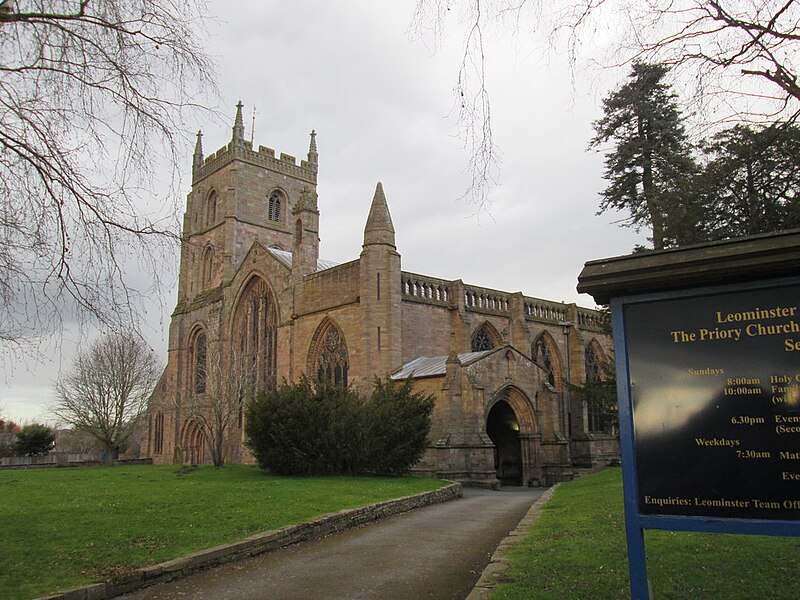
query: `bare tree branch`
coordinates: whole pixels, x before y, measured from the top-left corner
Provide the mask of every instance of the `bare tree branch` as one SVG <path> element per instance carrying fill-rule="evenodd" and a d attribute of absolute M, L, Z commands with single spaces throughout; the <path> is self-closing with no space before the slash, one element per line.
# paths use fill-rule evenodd
<path fill-rule="evenodd" d="M 165 164 L 173 183 L 189 142 L 185 120 L 196 113 L 204 92 L 214 93 L 212 66 L 202 47 L 204 1 L 200 0 L 109 0 L 102 2 L 50 0 L 7 1 L 0 3 L 0 183 L 0 325 L 0 340 L 20 342 L 57 329 L 70 310 L 112 329 L 125 330 L 135 319 L 137 294 L 151 291 L 135 289 L 126 273 L 130 259 L 136 258 L 157 276 L 160 258 L 179 237 L 174 204 L 160 205 L 153 190 L 153 178 Z"/>

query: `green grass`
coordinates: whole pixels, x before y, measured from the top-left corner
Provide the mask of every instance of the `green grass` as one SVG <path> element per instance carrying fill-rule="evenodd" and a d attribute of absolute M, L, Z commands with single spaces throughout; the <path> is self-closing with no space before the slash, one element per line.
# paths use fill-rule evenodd
<path fill-rule="evenodd" d="M 619 600 L 630 597 L 623 513 L 621 469 L 609 469 L 560 486 L 525 540 L 508 553 L 512 566 L 492 595 L 491 599 L 546 600 Z M 800 593 L 800 539 L 775 537 L 656 531 L 647 531 L 645 535 L 649 576 L 655 600 L 751 600 L 755 598 L 774 600 L 795 600 Z"/>
<path fill-rule="evenodd" d="M 287 525 L 306 521 L 327 513 L 435 489 L 445 484 L 441 481 L 417 478 L 293 478 L 265 476 L 257 467 L 230 465 L 219 471 L 205 466 L 181 475 L 175 466 L 143 466 L 0 471 L 0 590 L 4 599 L 27 599 L 57 590 L 102 580 L 141 567 Z"/>

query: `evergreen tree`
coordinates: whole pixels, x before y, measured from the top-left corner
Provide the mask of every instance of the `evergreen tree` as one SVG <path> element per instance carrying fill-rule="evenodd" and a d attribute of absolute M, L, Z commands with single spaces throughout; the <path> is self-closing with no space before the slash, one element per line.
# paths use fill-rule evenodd
<path fill-rule="evenodd" d="M 718 240 L 800 227 L 800 192 L 797 185 L 800 180 L 800 128 L 792 124 L 774 124 L 768 127 L 754 128 L 741 124 L 718 133 L 701 146 L 706 160 L 703 168 L 694 179 L 690 191 L 670 212 L 667 219 L 667 244 L 674 246 Z"/>
<path fill-rule="evenodd" d="M 17 433 L 15 442 L 13 446 L 14 452 L 19 456 L 45 456 L 55 447 L 55 433 L 51 428 L 41 424 L 34 423 L 25 426 Z"/>
<path fill-rule="evenodd" d="M 602 194 L 600 212 L 612 209 L 627 211 L 630 215 L 623 221 L 638 230 L 643 227 L 651 227 L 653 247 L 657 249 L 665 248 L 665 221 L 667 212 L 686 191 L 688 179 L 697 169 L 691 153 L 691 147 L 683 125 L 675 94 L 664 80 L 668 70 L 664 65 L 635 62 L 627 82 L 603 100 L 604 116 L 594 123 L 595 136 L 590 143 L 590 148 L 599 148 L 601 144 L 613 141 L 614 147 L 605 157 L 605 177 L 609 184 Z"/>

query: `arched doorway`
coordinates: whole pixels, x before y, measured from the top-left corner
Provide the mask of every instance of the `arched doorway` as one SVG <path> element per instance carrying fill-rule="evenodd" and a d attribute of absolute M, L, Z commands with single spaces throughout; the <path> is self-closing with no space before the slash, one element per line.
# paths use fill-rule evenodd
<path fill-rule="evenodd" d="M 184 424 L 181 438 L 182 444 L 182 460 L 183 464 L 197 465 L 204 463 L 205 451 L 204 445 L 205 437 L 201 429 L 195 421 L 187 420 Z"/>
<path fill-rule="evenodd" d="M 520 430 L 519 422 L 513 408 L 504 400 L 500 400 L 494 404 L 489 413 L 487 419 L 486 431 L 495 446 L 495 464 L 496 474 L 502 485 L 510 485 L 521 486 L 523 481 L 523 468 L 522 453 L 519 434 Z"/>

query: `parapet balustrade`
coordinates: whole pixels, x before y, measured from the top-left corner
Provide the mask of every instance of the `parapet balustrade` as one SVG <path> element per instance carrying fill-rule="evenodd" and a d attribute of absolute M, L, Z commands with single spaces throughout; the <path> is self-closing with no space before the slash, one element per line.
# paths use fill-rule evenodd
<path fill-rule="evenodd" d="M 452 295 L 450 289 L 448 282 L 409 273 L 402 273 L 402 295 L 405 297 L 437 304 L 448 304 Z"/>
<path fill-rule="evenodd" d="M 465 286 L 465 309 L 473 311 L 481 311 L 509 313 L 510 295 L 506 293 L 470 286 Z"/>
<path fill-rule="evenodd" d="M 567 319 L 567 306 L 561 303 L 550 302 L 545 300 L 530 298 L 525 298 L 524 307 L 525 315 L 527 320 L 539 320 L 559 322 L 565 322 Z"/>
<path fill-rule="evenodd" d="M 578 309 L 578 326 L 583 329 L 588 329 L 603 330 L 608 328 L 608 317 L 606 314 L 596 311 L 584 309 Z"/>

